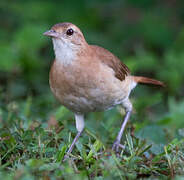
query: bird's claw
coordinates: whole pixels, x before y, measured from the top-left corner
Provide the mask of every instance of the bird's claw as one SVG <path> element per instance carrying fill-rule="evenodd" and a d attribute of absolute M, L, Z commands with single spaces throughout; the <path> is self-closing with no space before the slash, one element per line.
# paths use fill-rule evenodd
<path fill-rule="evenodd" d="M 68 158 L 69 160 L 69 156 L 70 155 L 66 154 L 63 159 L 62 162 L 65 162 Z"/>
<path fill-rule="evenodd" d="M 121 142 L 118 141 L 116 141 L 113 143 L 112 150 L 115 151 L 116 155 L 119 155 L 119 148 L 124 149 L 126 147 L 123 145 L 119 143 Z"/>

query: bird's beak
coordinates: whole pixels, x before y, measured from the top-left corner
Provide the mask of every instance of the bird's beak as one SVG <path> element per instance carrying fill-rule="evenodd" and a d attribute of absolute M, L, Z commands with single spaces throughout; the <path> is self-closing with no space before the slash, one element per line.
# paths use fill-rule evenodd
<path fill-rule="evenodd" d="M 59 33 L 58 33 L 53 30 L 51 30 L 44 32 L 43 35 L 51 37 L 55 37 L 58 38 L 59 37 Z"/>

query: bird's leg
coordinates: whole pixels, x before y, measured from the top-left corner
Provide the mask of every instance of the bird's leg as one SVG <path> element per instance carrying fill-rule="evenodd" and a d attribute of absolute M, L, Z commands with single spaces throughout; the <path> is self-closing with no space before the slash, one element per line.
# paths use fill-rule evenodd
<path fill-rule="evenodd" d="M 67 156 L 71 153 L 74 147 L 74 146 L 78 140 L 82 133 L 82 131 L 78 132 L 74 139 L 67 152 L 66 155 Z"/>
<path fill-rule="evenodd" d="M 112 149 L 113 150 L 118 154 L 119 152 L 119 147 L 122 148 L 123 148 L 125 147 L 121 144 L 120 143 L 125 127 L 130 117 L 132 110 L 132 105 L 129 100 L 126 100 L 122 105 L 124 106 L 126 111 L 126 116 L 125 114 L 124 120 L 121 126 L 121 128 L 115 141 L 113 144 Z"/>
<path fill-rule="evenodd" d="M 72 151 L 74 147 L 74 146 L 78 140 L 82 133 L 84 128 L 84 115 L 80 114 L 75 114 L 76 127 L 78 132 L 69 148 L 68 151 L 67 151 L 65 156 L 64 157 L 63 161 L 65 161 L 69 156 L 69 155 Z"/>

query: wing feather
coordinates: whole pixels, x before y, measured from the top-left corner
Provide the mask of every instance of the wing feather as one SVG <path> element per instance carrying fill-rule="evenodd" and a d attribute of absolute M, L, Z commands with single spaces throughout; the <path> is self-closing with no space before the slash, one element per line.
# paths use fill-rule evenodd
<path fill-rule="evenodd" d="M 115 76 L 117 78 L 121 81 L 123 81 L 127 75 L 128 76 L 130 73 L 130 71 L 126 65 L 110 52 L 107 50 L 101 47 L 95 45 L 91 45 L 91 46 L 94 50 L 96 55 L 97 55 L 99 60 L 103 63 L 105 64 L 114 70 Z"/>

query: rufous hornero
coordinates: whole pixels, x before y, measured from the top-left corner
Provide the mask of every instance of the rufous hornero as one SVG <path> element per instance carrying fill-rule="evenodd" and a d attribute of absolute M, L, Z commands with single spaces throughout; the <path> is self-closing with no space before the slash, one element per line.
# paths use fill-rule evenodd
<path fill-rule="evenodd" d="M 71 23 L 58 23 L 52 27 L 49 31 L 45 32 L 44 35 L 51 37 L 55 54 L 55 59 L 51 67 L 49 81 L 51 89 L 54 95 L 60 102 L 64 106 L 74 113 L 75 116 L 76 126 L 78 132 L 68 150 L 64 158 L 65 160 L 72 151 L 76 142 L 81 135 L 84 129 L 84 115 L 89 112 L 104 111 L 112 108 L 117 105 L 121 105 L 125 110 L 126 113 L 121 127 L 116 139 L 113 144 L 112 148 L 117 154 L 120 148 L 124 147 L 120 143 L 126 124 L 130 117 L 132 110 L 132 105 L 129 99 L 130 92 L 133 90 L 138 83 L 155 85 L 164 87 L 164 83 L 157 80 L 139 76 L 132 76 L 127 66 L 109 51 L 99 46 L 88 44 L 85 39 L 80 29 L 75 25 Z"/>

